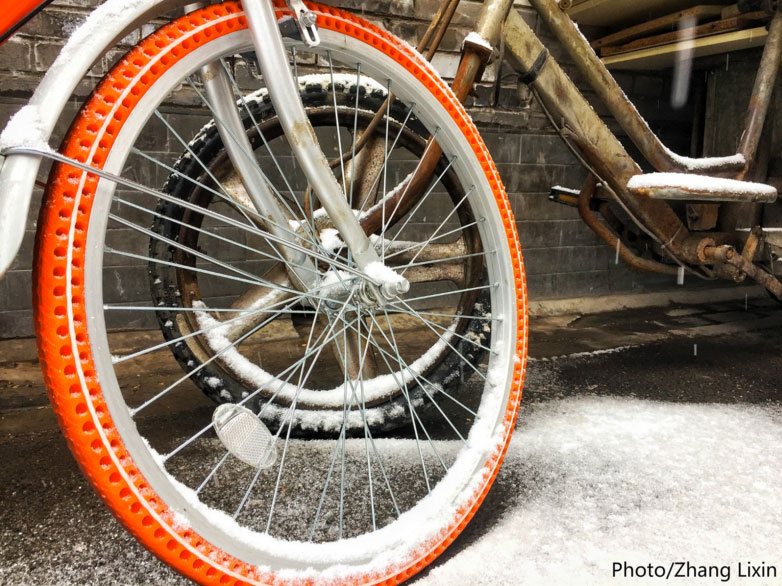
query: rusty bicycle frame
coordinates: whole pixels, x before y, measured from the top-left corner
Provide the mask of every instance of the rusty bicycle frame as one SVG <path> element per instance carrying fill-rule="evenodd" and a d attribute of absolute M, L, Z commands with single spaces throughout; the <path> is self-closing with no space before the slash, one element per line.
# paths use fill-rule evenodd
<path fill-rule="evenodd" d="M 475 31 L 486 44 L 466 39 L 461 62 L 451 88 L 462 102 L 480 78 L 493 53 L 488 46 L 495 47 L 502 41 L 506 58 L 535 95 L 554 126 L 591 173 L 578 198 L 578 209 L 583 220 L 605 242 L 616 249 L 620 258 L 633 269 L 675 275 L 685 269 L 704 278 L 727 278 L 739 283 L 749 277 L 764 286 L 778 298 L 782 298 L 782 282 L 755 262 L 763 247 L 763 233 L 757 226 L 745 234 L 690 231 L 668 202 L 631 191 L 626 185 L 633 176 L 641 174 L 641 168 L 591 106 L 509 0 L 487 0 L 483 6 Z M 565 11 L 566 2 L 551 0 L 530 0 L 531 5 L 566 50 L 578 69 L 648 162 L 659 172 L 688 173 L 687 159 L 674 154 L 665 147 L 636 109 Z M 762 5 L 770 18 L 769 31 L 750 102 L 737 156 L 696 160 L 699 175 L 743 180 L 754 171 L 759 146 L 782 56 L 782 4 L 769 0 L 753 2 L 753 10 Z M 605 224 L 599 221 L 590 208 L 598 187 L 602 197 L 620 206 L 629 216 L 656 244 L 659 260 L 643 258 L 635 253 Z M 460 1 L 444 0 L 417 48 L 431 59 Z M 397 199 L 403 199 L 400 209 L 408 209 L 428 179 L 439 155 L 438 149 L 432 149 L 426 162 Z M 689 203 L 703 202 L 697 197 L 688 198 L 686 193 L 676 198 Z M 597 209 L 606 217 L 612 214 L 604 204 Z M 741 196 L 736 196 L 732 201 L 742 203 Z"/>

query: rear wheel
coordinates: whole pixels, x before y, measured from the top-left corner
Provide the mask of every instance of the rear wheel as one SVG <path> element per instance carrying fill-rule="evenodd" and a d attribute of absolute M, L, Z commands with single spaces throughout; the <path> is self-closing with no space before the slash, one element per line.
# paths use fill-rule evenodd
<path fill-rule="evenodd" d="M 328 96 L 334 71 L 394 93 L 398 102 L 379 127 L 384 157 L 375 188 L 344 189 L 359 214 L 382 210 L 382 221 L 370 232 L 384 259 L 398 271 L 424 274 L 415 288 L 383 305 L 375 302 L 306 185 L 296 185 L 296 164 L 275 149 L 277 161 L 258 159 L 273 184 L 291 183 L 289 191 L 278 190 L 292 215 L 285 219 L 317 261 L 321 285 L 305 292 L 292 285 L 281 267 L 265 222 L 231 193 L 231 174 L 216 143 L 196 149 L 166 105 L 181 97 L 183 79 L 190 99 L 202 99 L 198 83 L 190 78 L 202 65 L 249 50 L 250 41 L 239 3 L 224 3 L 185 16 L 149 36 L 111 71 L 77 118 L 61 150 L 68 156 L 126 177 L 150 179 L 147 188 L 135 192 L 64 165 L 53 168 L 38 235 L 36 314 L 41 356 L 54 406 L 78 461 L 102 497 L 134 535 L 161 558 L 200 583 L 399 583 L 429 563 L 458 535 L 488 492 L 508 444 L 519 404 L 526 352 L 525 279 L 512 217 L 497 174 L 470 120 L 430 67 L 403 44 L 369 24 L 336 9 L 316 5 L 323 46 L 311 51 L 291 39 L 289 45 L 298 69 L 323 67 Z M 383 204 L 395 196 L 394 188 L 417 164 L 427 135 L 437 141 L 444 153 L 436 179 L 418 202 L 400 214 Z M 391 435 L 369 410 L 395 404 L 408 422 Z M 353 141 L 368 119 L 355 105 L 348 113 L 340 140 Z M 154 140 L 161 132 L 188 154 L 177 166 Z M 192 382 L 228 392 L 219 408 L 192 389 Z M 330 435 L 316 441 L 293 439 L 306 420 Z M 394 127 L 409 143 L 395 162 Z M 151 324 L 147 316 L 159 320 L 165 335 L 138 327 Z M 235 340 L 248 341 L 256 330 L 260 338 L 241 353 Z M 258 111 L 252 127 L 274 120 Z M 250 314 L 267 316 L 247 327 Z M 154 180 L 170 176 L 166 190 Z M 351 177 L 351 163 L 337 175 Z M 199 380 L 197 368 L 214 374 Z M 443 264 L 446 278 L 433 278 Z M 347 106 L 329 105 L 330 115 Z"/>
<path fill-rule="evenodd" d="M 248 287 L 237 296 L 222 296 L 223 305 L 230 305 L 230 311 L 211 311 L 209 319 L 222 320 L 236 344 L 228 353 L 209 335 L 200 335 L 206 316 L 192 308 L 204 309 L 214 304 L 207 293 L 220 288 L 222 279 L 200 271 L 191 249 L 228 263 L 238 244 L 227 250 L 225 239 L 212 239 L 205 233 L 204 217 L 170 201 L 161 201 L 152 228 L 164 238 L 150 240 L 150 276 L 153 305 L 170 308 L 156 313 L 159 325 L 181 367 L 207 396 L 218 402 L 240 402 L 254 394 L 247 403 L 271 428 L 278 429 L 289 403 L 282 400 L 272 387 L 257 382 L 268 370 L 284 371 L 303 356 L 303 351 L 274 356 L 262 350 L 264 337 L 272 330 L 297 331 L 303 340 L 314 325 L 315 308 L 300 303 L 263 328 L 265 313 L 243 320 L 236 311 L 248 309 L 270 291 L 264 287 Z M 473 344 L 455 344 L 472 363 L 479 363 L 490 340 L 482 318 L 491 313 L 490 299 L 478 289 L 484 281 L 481 242 L 470 207 L 459 203 L 466 193 L 444 156 L 436 172 L 440 179 L 436 186 L 451 198 L 438 197 L 441 216 L 451 215 L 463 228 L 459 237 L 433 242 L 426 256 L 419 255 L 418 270 L 403 266 L 419 252 L 409 244 L 422 234 L 406 217 L 389 225 L 388 266 L 401 266 L 420 292 L 438 285 L 442 290 L 467 290 L 454 295 L 446 314 L 432 317 L 436 332 L 423 333 L 415 345 L 404 347 L 404 360 L 411 364 L 438 342 L 437 333 L 453 327 L 458 336 L 469 336 Z M 323 144 L 338 144 L 340 129 L 334 121 L 344 121 L 344 144 L 351 144 L 353 134 L 362 137 L 389 92 L 365 79 L 359 84 L 356 75 L 309 75 L 300 79 L 301 96 Z M 186 153 L 177 161 L 163 191 L 179 199 L 242 219 L 235 201 L 216 195 L 220 187 L 243 198 L 243 188 L 227 157 L 215 124 L 210 122 L 191 142 Z M 332 359 L 331 368 L 325 368 L 322 359 L 316 387 L 307 384 L 308 393 L 299 392 L 293 424 L 295 434 L 339 434 L 343 420 L 340 396 L 330 403 L 325 389 L 341 388 L 346 370 L 355 379 L 363 362 L 362 378 L 369 381 L 394 372 L 386 360 L 394 352 L 380 335 L 379 349 L 369 345 L 364 356 L 342 351 L 345 344 L 337 340 L 323 358 Z M 427 388 L 410 380 L 406 388 L 394 383 L 372 397 L 365 387 L 364 417 L 346 420 L 347 434 L 362 432 L 365 421 L 372 432 L 395 428 L 411 419 L 409 403 L 425 405 Z M 292 158 L 266 91 L 261 90 L 239 101 L 247 132 L 258 157 L 263 158 L 267 146 L 281 161 Z M 400 101 L 396 101 L 389 121 L 375 131 L 376 140 L 385 143 L 385 133 L 394 138 L 394 158 L 409 158 L 408 167 L 424 153 L 428 132 Z M 446 344 L 419 374 L 433 385 L 449 390 L 458 388 L 461 376 L 452 376 L 462 359 Z M 334 228 L 318 210 L 310 210 L 309 218 L 297 217 L 296 222 L 313 223 L 316 232 L 327 236 Z M 288 280 L 283 263 L 269 262 L 265 272 L 271 279 Z M 379 184 L 369 202 L 356 201 L 356 213 L 377 203 Z M 289 204 L 301 216 L 307 215 L 308 200 Z M 365 334 L 378 323 L 362 319 Z M 389 314 L 405 330 L 399 311 Z M 334 257 L 350 263 L 343 250 Z M 449 314 L 472 317 L 455 321 Z M 442 311 L 444 303 L 438 300 L 435 306 Z M 276 406 L 263 407 L 270 399 Z M 273 299 L 282 301 L 285 295 L 279 294 Z M 378 239 L 378 252 L 385 252 Z M 171 246 L 173 240 L 184 247 Z"/>

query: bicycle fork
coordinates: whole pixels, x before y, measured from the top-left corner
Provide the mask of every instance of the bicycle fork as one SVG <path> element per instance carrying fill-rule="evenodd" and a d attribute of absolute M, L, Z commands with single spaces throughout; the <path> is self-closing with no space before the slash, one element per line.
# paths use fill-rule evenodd
<path fill-rule="evenodd" d="M 321 148 L 302 103 L 297 85 L 290 72 L 287 54 L 270 0 L 252 0 L 243 3 L 260 70 L 267 83 L 267 90 L 293 153 L 307 180 L 342 237 L 360 270 L 366 275 L 368 266 L 381 261 L 355 215 Z M 250 198 L 260 215 L 270 220 L 268 228 L 277 237 L 293 245 L 300 238 L 278 226 L 288 226 L 288 220 L 295 220 L 271 191 L 256 161 L 237 109 L 232 89 L 226 72 L 219 61 L 206 65 L 201 71 L 206 92 L 214 110 L 215 122 L 229 157 L 239 175 Z M 301 246 L 293 247 L 282 245 L 280 251 L 286 261 L 289 276 L 300 289 L 307 290 L 318 285 L 319 275 L 313 258 L 302 251 Z M 408 290 L 409 285 L 403 277 L 378 282 L 374 276 L 366 281 L 380 304 Z M 303 4 L 292 0 L 289 4 L 302 30 L 302 37 L 308 45 L 318 44 L 318 37 L 313 13 L 302 12 Z M 193 10 L 201 5 L 190 5 Z M 373 270 L 373 275 L 383 274 Z"/>

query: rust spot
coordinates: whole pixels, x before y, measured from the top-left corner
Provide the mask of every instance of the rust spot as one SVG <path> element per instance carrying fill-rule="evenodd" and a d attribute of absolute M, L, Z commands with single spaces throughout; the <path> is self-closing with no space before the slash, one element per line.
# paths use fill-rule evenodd
<path fill-rule="evenodd" d="M 311 126 L 306 121 L 298 121 L 293 124 L 291 134 L 286 135 L 291 144 L 300 147 L 304 146 L 309 142 L 316 142 L 316 138 Z"/>

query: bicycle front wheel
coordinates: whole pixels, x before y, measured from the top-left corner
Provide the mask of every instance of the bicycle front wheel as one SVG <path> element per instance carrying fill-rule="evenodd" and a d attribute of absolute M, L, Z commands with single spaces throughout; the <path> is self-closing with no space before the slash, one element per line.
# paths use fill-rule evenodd
<path fill-rule="evenodd" d="M 149 183 L 138 191 L 61 164 L 53 169 L 39 225 L 36 270 L 36 319 L 41 359 L 55 410 L 78 462 L 106 504 L 146 547 L 184 574 L 203 584 L 397 584 L 427 565 L 455 539 L 478 508 L 494 480 L 516 421 L 526 357 L 526 302 L 523 267 L 512 215 L 497 173 L 469 117 L 429 65 L 408 46 L 370 24 L 336 9 L 314 4 L 323 43 L 314 50 L 288 38 L 294 74 L 318 72 L 327 81 L 319 86 L 327 99 L 309 108 L 310 119 L 336 113 L 330 141 L 342 155 L 369 126 L 367 91 L 377 91 L 380 104 L 391 92 L 396 100 L 375 130 L 383 164 L 370 182 L 361 182 L 355 155 L 338 171 L 347 197 L 361 218 L 380 209 L 381 220 L 368 228 L 377 249 L 394 269 L 424 275 L 410 292 L 380 306 L 363 294 L 361 278 L 306 185 L 296 185 L 283 137 L 272 134 L 274 114 L 249 104 L 264 102 L 232 78 L 259 163 L 290 215 L 285 221 L 311 252 L 322 277 L 319 287 L 301 291 L 288 280 L 267 231 L 269 219 L 257 217 L 236 192 L 219 145 L 199 146 L 166 108 L 185 88 L 209 119 L 209 105 L 193 75 L 202 65 L 222 60 L 232 75 L 234 56 L 252 50 L 240 3 L 226 2 L 183 16 L 145 39 L 109 73 L 77 117 L 61 148 L 65 155 L 123 177 L 146 177 Z M 387 207 L 424 152 L 429 139 L 444 151 L 437 173 L 415 205 Z M 302 430 L 299 405 L 307 405 L 309 421 L 328 406 L 328 433 L 317 439 L 296 438 L 293 429 Z M 407 415 L 393 433 L 369 418 L 370 409 L 390 401 Z M 220 407 L 205 400 L 193 385 L 223 384 L 229 378 L 237 382 Z M 351 84 L 334 84 L 335 76 L 355 76 L 353 109 L 330 96 Z M 268 341 L 284 329 L 293 354 L 275 363 L 284 343 Z M 179 164 L 159 144 L 161 132 L 183 152 Z M 258 351 L 230 353 L 257 333 Z M 215 376 L 197 377 L 202 368 L 214 368 Z M 249 314 L 269 317 L 244 321 Z M 148 164 L 158 173 L 140 172 Z"/>

